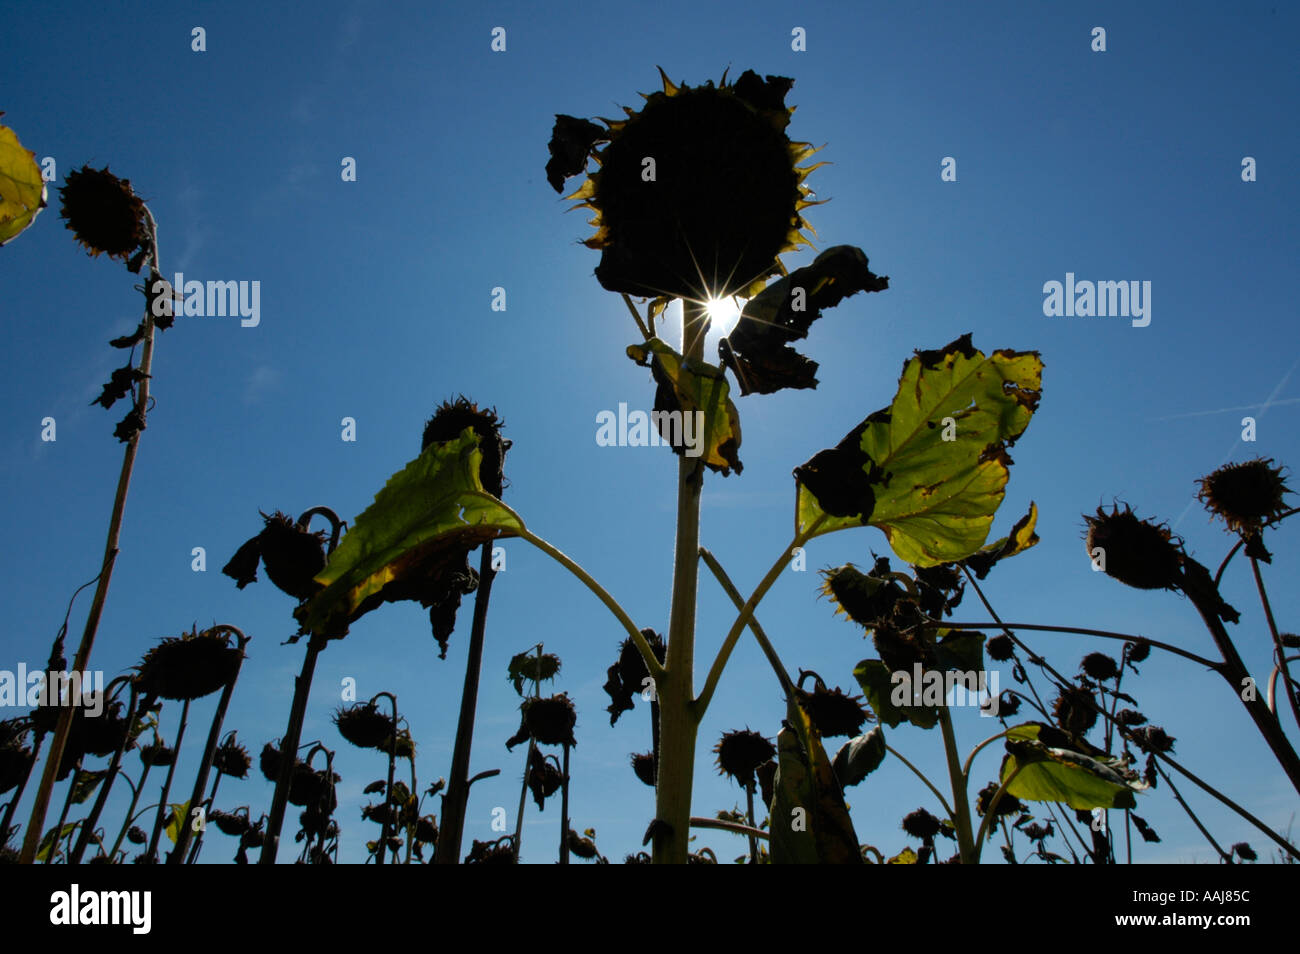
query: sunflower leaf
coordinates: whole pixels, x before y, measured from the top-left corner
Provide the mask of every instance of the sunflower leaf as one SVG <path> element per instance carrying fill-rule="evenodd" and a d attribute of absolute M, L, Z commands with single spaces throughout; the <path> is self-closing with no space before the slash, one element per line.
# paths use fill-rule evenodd
<path fill-rule="evenodd" d="M 1035 530 L 1038 513 L 1035 502 L 1031 502 L 1029 512 L 1014 525 L 1009 535 L 983 547 L 977 552 L 961 562 L 974 571 L 978 579 L 984 579 L 996 563 L 1005 558 L 1016 555 L 1037 544 L 1040 540 Z"/>
<path fill-rule="evenodd" d="M 31 225 L 37 215 L 47 204 L 46 186 L 33 152 L 23 148 L 14 131 L 0 124 L 0 245 L 4 245 Z"/>
<path fill-rule="evenodd" d="M 919 352 L 905 364 L 893 404 L 872 414 L 834 448 L 822 451 L 794 471 L 797 482 L 796 530 L 806 534 L 817 524 L 814 536 L 854 526 L 871 525 L 883 530 L 898 558 L 921 567 L 962 560 L 978 552 L 986 540 L 992 519 L 1004 496 L 1011 460 L 1007 452 L 1029 423 L 1040 398 L 1042 363 L 1036 352 L 995 351 L 987 357 L 973 347 L 968 333 L 941 349 Z"/>
<path fill-rule="evenodd" d="M 1076 810 L 1133 808 L 1137 805 L 1133 794 L 1146 788 L 1145 784 L 1123 773 L 1119 761 L 1100 758 L 1067 749 L 1048 746 L 1039 739 L 1041 726 L 1031 723 L 1008 729 L 1006 747 L 1008 751 L 1001 766 L 1000 781 L 1007 784 L 1007 793 L 1027 801 L 1063 802 Z"/>
<path fill-rule="evenodd" d="M 857 247 L 842 245 L 825 249 L 813 262 L 766 286 L 746 303 L 736 326 L 728 337 L 719 342 L 720 358 L 736 377 L 743 395 L 754 393 L 767 394 L 786 388 L 816 388 L 817 363 L 796 352 L 789 343 L 806 337 L 810 325 L 820 316 L 823 309 L 835 306 L 844 298 L 860 291 L 874 292 L 888 289 L 888 278 L 877 276 L 869 269 L 867 256 Z"/>
<path fill-rule="evenodd" d="M 409 583 L 426 581 L 432 570 L 445 564 L 450 557 L 463 562 L 465 549 L 523 530 L 523 524 L 495 498 L 484 491 L 479 478 L 480 457 L 479 437 L 468 427 L 458 439 L 433 444 L 389 480 L 368 509 L 358 516 L 315 580 L 325 587 L 294 613 L 306 631 L 324 634 L 350 623 L 387 600 L 410 598 Z"/>
<path fill-rule="evenodd" d="M 862 864 L 857 837 L 838 782 L 817 732 L 801 707 L 793 703 L 788 706 L 787 720 L 778 735 L 778 765 L 771 811 L 770 847 L 772 863 Z"/>
<path fill-rule="evenodd" d="M 172 812 L 166 828 L 167 837 L 174 843 L 176 843 L 182 825 L 186 824 L 190 814 L 189 808 L 190 804 L 188 799 L 185 803 L 172 803 L 170 807 Z"/>
<path fill-rule="evenodd" d="M 905 721 L 923 729 L 932 729 L 938 723 L 938 711 L 935 705 L 900 705 L 895 703 L 895 693 L 900 691 L 901 686 L 910 686 L 910 683 L 895 684 L 891 670 L 882 660 L 863 660 L 854 668 L 854 675 L 857 679 L 871 708 L 882 724 L 894 728 Z"/>
<path fill-rule="evenodd" d="M 655 423 L 675 453 L 702 458 L 708 467 L 726 476 L 733 467 L 738 475 L 744 468 L 737 455 L 741 436 L 738 412 L 729 395 L 729 385 L 722 371 L 706 362 L 686 359 L 661 339 L 654 338 L 643 344 L 628 346 L 627 353 L 638 365 L 649 366 L 658 385 L 655 403 Z"/>

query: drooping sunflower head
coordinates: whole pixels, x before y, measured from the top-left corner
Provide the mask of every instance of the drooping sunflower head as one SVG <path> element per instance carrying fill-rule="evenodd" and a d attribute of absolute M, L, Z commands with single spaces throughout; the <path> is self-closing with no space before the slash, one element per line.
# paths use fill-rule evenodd
<path fill-rule="evenodd" d="M 136 682 L 140 692 L 171 700 L 195 700 L 221 689 L 235 677 L 243 656 L 242 650 L 231 645 L 227 631 L 216 629 L 200 632 L 196 629 L 178 638 L 166 638 L 146 653 L 137 669 Z"/>
<path fill-rule="evenodd" d="M 333 715 L 333 720 L 341 735 L 353 745 L 363 748 L 376 748 L 388 741 L 396 731 L 390 716 L 380 711 L 375 703 L 368 702 L 340 709 Z"/>
<path fill-rule="evenodd" d="M 594 211 L 595 234 L 584 243 L 603 253 L 595 275 L 606 290 L 665 299 L 680 298 L 701 303 L 734 295 L 751 297 L 769 276 L 786 273 L 777 256 L 809 242 L 799 231 L 807 225 L 799 213 L 812 202 L 803 180 L 814 168 L 797 165 L 816 151 L 809 143 L 792 142 L 785 132 L 793 109 L 783 102 L 794 81 L 747 71 L 737 81 L 693 87 L 673 84 L 661 70 L 663 90 L 646 95 L 640 112 L 624 107 L 626 120 L 603 120 L 607 129 L 569 116 L 557 116 L 547 177 L 559 192 L 564 179 L 585 171 L 589 155 L 599 166 L 569 198 Z"/>
<path fill-rule="evenodd" d="M 230 732 L 220 746 L 215 750 L 212 766 L 219 773 L 233 778 L 242 779 L 247 777 L 251 764 L 251 757 L 247 750 L 237 742 L 234 732 Z"/>
<path fill-rule="evenodd" d="M 719 772 L 730 777 L 741 786 L 754 785 L 756 770 L 776 755 L 776 749 L 768 739 L 759 733 L 747 729 L 728 732 L 723 735 L 713 750 L 716 755 Z"/>
<path fill-rule="evenodd" d="M 1240 463 L 1230 463 L 1199 480 L 1200 488 L 1198 496 L 1210 512 L 1222 518 L 1232 532 L 1259 531 L 1264 520 L 1278 515 L 1284 511 L 1283 495 L 1292 491 L 1285 485 L 1281 468 L 1272 467 L 1273 460 L 1258 458 Z"/>
<path fill-rule="evenodd" d="M 84 166 L 69 173 L 61 190 L 62 204 L 61 214 L 78 240 L 93 257 L 103 253 L 126 262 L 138 250 L 144 250 L 149 242 L 144 203 L 133 191 L 129 180 L 118 178 L 106 169 L 97 170 Z M 132 271 L 138 271 L 142 256 L 131 260 Z"/>
<path fill-rule="evenodd" d="M 1095 517 L 1084 515 L 1087 528 L 1085 539 L 1087 550 L 1094 563 L 1108 575 L 1130 586 L 1142 589 L 1175 589 L 1181 580 L 1184 554 L 1181 545 L 1175 542 L 1169 529 L 1161 524 L 1139 518 L 1128 506 L 1121 512 L 1116 504 L 1108 514 L 1099 506 Z"/>

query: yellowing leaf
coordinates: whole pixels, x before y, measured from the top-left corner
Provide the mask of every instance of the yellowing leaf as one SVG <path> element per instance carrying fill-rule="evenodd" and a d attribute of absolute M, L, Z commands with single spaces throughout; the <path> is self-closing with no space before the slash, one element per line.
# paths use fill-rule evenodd
<path fill-rule="evenodd" d="M 14 131 L 0 124 L 0 245 L 4 244 L 27 228 L 47 202 L 46 187 L 33 153 L 23 148 Z"/>
<path fill-rule="evenodd" d="M 1001 350 L 986 356 L 974 348 L 968 334 L 939 350 L 918 352 L 904 367 L 893 404 L 872 414 L 835 447 L 820 452 L 795 471 L 798 487 L 796 526 L 804 534 L 818 523 L 815 535 L 864 524 L 881 528 L 898 558 L 921 567 L 965 559 L 981 549 L 1005 492 L 1011 460 L 1006 451 L 1027 427 L 1040 398 L 1042 362 L 1036 353 Z"/>
<path fill-rule="evenodd" d="M 479 437 L 468 427 L 456 440 L 433 444 L 388 481 L 369 508 L 358 517 L 315 581 L 326 587 L 295 613 L 306 630 L 321 633 L 338 628 L 341 620 L 352 621 L 387 599 L 407 599 L 402 589 L 409 580 L 426 578 L 452 549 L 463 563 L 463 550 L 502 536 L 512 536 L 523 527 L 517 517 L 483 489 L 479 475 L 480 462 Z"/>
<path fill-rule="evenodd" d="M 626 353 L 641 366 L 649 365 L 658 386 L 655 404 L 655 426 L 670 430 L 665 437 L 676 454 L 702 457 L 706 465 L 726 476 L 733 467 L 738 474 L 744 468 L 737 455 L 741 437 L 738 411 L 729 397 L 729 385 L 721 370 L 704 362 L 685 358 L 658 337 L 642 344 L 629 346 Z M 687 437 L 693 438 L 694 446 L 690 446 Z"/>

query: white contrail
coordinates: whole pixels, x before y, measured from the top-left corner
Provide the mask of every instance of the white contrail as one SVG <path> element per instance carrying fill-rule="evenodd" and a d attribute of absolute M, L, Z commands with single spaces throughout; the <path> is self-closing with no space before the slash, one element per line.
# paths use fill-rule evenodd
<path fill-rule="evenodd" d="M 1182 413 L 1147 419 L 1154 422 L 1159 422 L 1177 419 L 1212 415 L 1236 411 L 1261 409 L 1261 414 L 1269 407 L 1300 403 L 1300 397 L 1294 397 L 1258 404 L 1235 406 L 1209 410 Z"/>
<path fill-rule="evenodd" d="M 1262 419 L 1270 407 L 1275 405 L 1296 403 L 1300 398 L 1292 398 L 1277 400 L 1277 396 L 1286 384 L 1295 370 L 1300 364 L 1298 357 L 1272 391 L 1270 395 L 1262 405 L 1258 405 L 1257 419 Z M 1173 523 L 1172 528 L 1176 529 L 1197 501 L 1194 496 L 1187 504 L 1183 511 Z M 1242 443 L 1239 431 L 1238 437 L 1229 451 L 1218 466 L 1221 467 L 1229 461 Z M 1221 413 L 1217 411 L 1210 411 L 1176 416 L 1194 416 L 1200 414 Z M 1223 409 L 1224 411 L 1238 409 Z"/>

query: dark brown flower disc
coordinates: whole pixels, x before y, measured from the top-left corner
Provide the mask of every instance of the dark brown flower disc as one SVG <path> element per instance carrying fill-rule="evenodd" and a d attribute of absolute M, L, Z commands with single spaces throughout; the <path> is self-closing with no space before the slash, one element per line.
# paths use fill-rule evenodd
<path fill-rule="evenodd" d="M 1273 460 L 1257 458 L 1246 462 L 1227 464 L 1200 480 L 1199 497 L 1209 511 L 1222 519 L 1232 531 L 1259 530 L 1266 519 L 1278 516 L 1285 510 L 1284 494 L 1291 492 L 1284 482 L 1281 468 L 1272 467 Z"/>
<path fill-rule="evenodd" d="M 776 748 L 769 740 L 760 734 L 747 729 L 732 731 L 724 734 L 713 750 L 717 757 L 717 763 L 720 773 L 729 776 L 743 786 L 754 784 L 756 769 L 776 756 Z"/>
<path fill-rule="evenodd" d="M 819 687 L 810 693 L 797 689 L 799 704 L 808 715 L 821 737 L 856 736 L 869 717 L 860 704 L 861 697 L 847 695 L 839 689 L 829 690 Z"/>
<path fill-rule="evenodd" d="M 312 596 L 322 588 L 313 579 L 326 565 L 325 536 L 324 532 L 310 532 L 301 528 L 288 516 L 278 511 L 269 517 L 263 514 L 265 525 L 258 537 L 262 562 L 272 583 L 284 592 L 301 601 Z"/>
<path fill-rule="evenodd" d="M 139 692 L 170 700 L 194 700 L 220 690 L 235 677 L 243 652 L 236 646 L 231 646 L 226 631 L 211 630 L 200 632 L 195 631 L 177 638 L 165 638 L 156 646 L 147 652 L 137 669 L 136 683 Z"/>
<path fill-rule="evenodd" d="M 571 746 L 576 745 L 573 730 L 576 724 L 576 711 L 572 702 L 566 694 L 562 693 L 548 697 L 529 699 L 524 702 L 522 708 L 525 723 L 532 738 L 539 744 L 560 745 L 567 744 Z"/>
<path fill-rule="evenodd" d="M 92 256 L 103 254 L 126 261 L 135 251 L 148 243 L 144 203 L 134 194 L 129 180 L 117 178 L 105 168 L 97 170 L 84 166 L 68 173 L 61 191 L 62 205 L 61 214 L 78 240 Z"/>
<path fill-rule="evenodd" d="M 1099 507 L 1095 517 L 1087 516 L 1086 549 L 1095 565 L 1102 566 L 1106 574 L 1128 585 L 1142 589 L 1173 589 L 1179 585 L 1183 557 L 1181 547 L 1173 542 L 1170 531 L 1164 526 L 1140 519 L 1127 507 L 1121 512 L 1116 505 L 1109 514 Z"/>
<path fill-rule="evenodd" d="M 362 748 L 376 748 L 390 739 L 396 732 L 391 716 L 380 711 L 374 703 L 361 703 L 337 711 L 334 716 L 334 722 L 341 735 L 352 744 Z"/>

